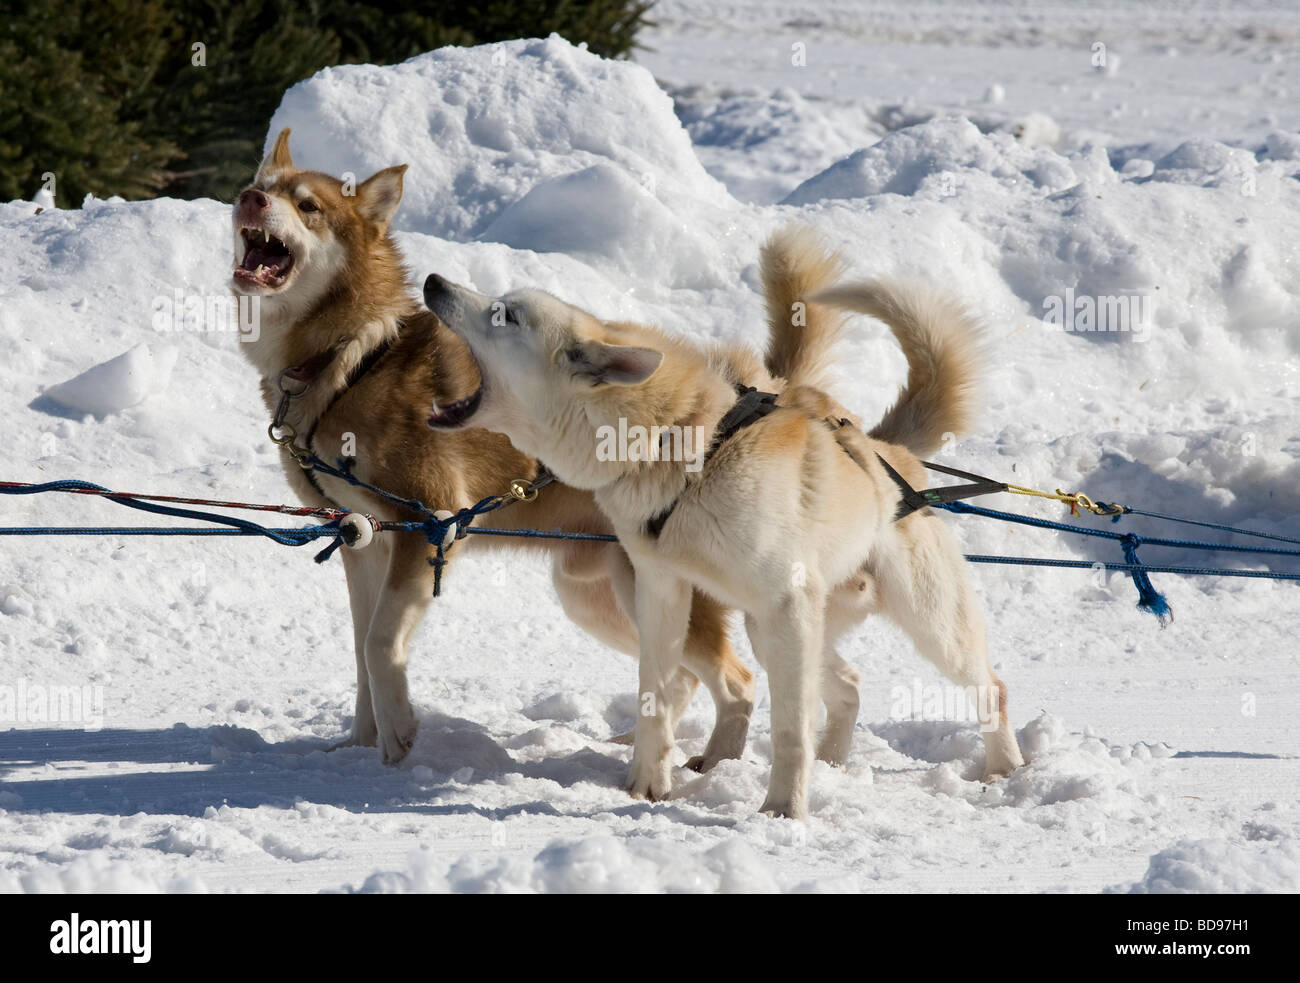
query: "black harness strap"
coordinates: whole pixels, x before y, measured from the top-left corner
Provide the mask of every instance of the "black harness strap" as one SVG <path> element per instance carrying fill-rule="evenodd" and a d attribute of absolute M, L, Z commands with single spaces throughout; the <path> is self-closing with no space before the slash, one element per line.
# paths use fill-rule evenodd
<path fill-rule="evenodd" d="M 391 348 L 395 339 L 389 337 L 366 354 L 363 358 L 349 373 L 342 387 L 333 396 L 322 412 L 313 421 L 305 441 L 306 448 L 314 454 L 314 438 L 319 422 L 326 416 L 339 400 L 359 382 Z M 328 502 L 334 501 L 325 493 L 313 468 L 304 471 L 308 481 L 320 496 Z M 344 469 L 350 470 L 350 466 Z"/>
<path fill-rule="evenodd" d="M 929 507 L 977 496 L 1008 491 L 1008 484 L 982 476 L 930 462 L 921 462 L 925 468 L 960 478 L 968 479 L 969 483 L 916 491 L 878 452 L 877 458 L 889 476 L 900 489 L 902 497 L 893 521 L 898 521 L 911 514 Z M 719 422 L 709 448 L 701 463 L 701 468 L 721 445 L 742 429 L 758 421 L 780 407 L 776 405 L 777 395 L 741 385 L 737 387 L 738 400 Z M 645 533 L 657 539 L 679 501 L 680 496 L 645 523 Z M 852 424 L 846 419 L 836 420 L 827 418 L 824 422 L 833 430 Z M 865 463 L 842 441 L 840 447 L 865 471 Z"/>
<path fill-rule="evenodd" d="M 700 464 L 701 469 L 721 445 L 741 430 L 756 422 L 780 407 L 776 407 L 777 394 L 762 392 L 753 387 L 737 385 L 738 400 L 720 420 L 715 429 L 711 443 Z M 648 535 L 657 538 L 666 522 L 673 512 L 679 499 L 674 499 L 666 508 L 646 522 L 645 529 Z"/>

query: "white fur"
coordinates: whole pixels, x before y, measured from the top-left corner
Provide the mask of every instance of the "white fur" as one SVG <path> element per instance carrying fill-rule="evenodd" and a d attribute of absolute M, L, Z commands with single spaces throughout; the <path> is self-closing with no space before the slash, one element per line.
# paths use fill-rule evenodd
<path fill-rule="evenodd" d="M 813 755 L 841 764 L 848 753 L 858 706 L 858 675 L 833 650 L 836 640 L 873 610 L 884 613 L 905 629 L 923 655 L 960 685 L 1001 687 L 986 658 L 984 628 L 959 551 L 940 518 L 928 514 L 892 521 L 900 493 L 874 456 L 877 449 L 896 459 L 908 451 L 855 432 L 837 435 L 819 419 L 776 412 L 731 438 L 698 476 L 682 475 L 680 466 L 599 460 L 593 449 L 611 406 L 636 417 L 637 424 L 684 422 L 658 418 L 669 382 L 654 380 L 660 362 L 643 354 L 657 338 L 691 393 L 691 422 L 712 429 L 735 400 L 732 380 L 702 356 L 655 332 L 608 325 L 540 291 L 517 291 L 496 301 L 433 277 L 425 288 L 428 306 L 471 346 L 485 382 L 481 407 L 469 425 L 498 430 L 572 486 L 591 489 L 614 527 L 635 571 L 634 601 L 641 648 L 638 720 L 628 787 L 635 796 L 661 799 L 670 789 L 668 758 L 673 742 L 672 681 L 681 664 L 690 592 L 694 585 L 744 612 L 753 649 L 770 678 L 774 758 L 764 811 L 777 816 L 804 817 Z M 985 736 L 987 775 L 1002 775 L 1023 763 L 1003 705 L 999 727 Z M 645 533 L 645 521 L 673 501 L 676 507 L 658 538 Z M 818 700 L 827 708 L 827 724 L 818 746 L 814 734 Z M 782 381 L 752 375 L 744 381 L 776 391 Z M 959 322 L 931 325 L 938 335 L 967 327 Z M 845 441 L 865 465 L 856 464 L 839 441 Z M 888 284 L 871 289 L 890 296 Z M 825 396 L 804 388 L 809 400 Z M 612 398 L 610 386 L 627 389 Z"/>

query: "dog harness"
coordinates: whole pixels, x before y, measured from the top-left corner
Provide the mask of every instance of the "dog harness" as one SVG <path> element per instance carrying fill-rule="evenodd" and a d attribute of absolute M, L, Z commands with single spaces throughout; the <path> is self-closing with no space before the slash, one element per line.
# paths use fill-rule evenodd
<path fill-rule="evenodd" d="M 282 426 L 291 400 L 304 395 L 338 355 L 340 346 L 335 346 L 312 357 L 302 364 L 284 369 L 277 383 L 281 393 L 281 399 L 271 426 L 272 431 Z M 322 411 L 312 422 L 305 440 L 305 447 L 311 452 L 317 426 L 341 398 L 359 382 L 391 348 L 396 338 L 388 338 L 369 351 L 349 373 L 342 387 L 335 393 Z M 305 466 L 303 470 L 304 475 L 315 491 L 327 502 L 338 507 L 325 492 L 312 468 Z M 286 382 L 296 384 L 290 387 Z"/>
<path fill-rule="evenodd" d="M 758 421 L 780 407 L 774 405 L 778 395 L 759 391 L 753 387 L 737 385 L 738 400 L 721 419 L 715 429 L 711 443 L 701 462 L 701 470 L 718 448 L 727 440 L 746 427 Z M 658 537 L 664 525 L 674 510 L 680 498 L 680 494 L 663 510 L 648 520 L 645 527 L 647 534 L 654 538 Z"/>
<path fill-rule="evenodd" d="M 1006 491 L 1009 486 L 996 480 L 930 462 L 921 462 L 927 469 L 967 479 L 970 483 L 918 491 L 877 452 L 877 458 L 889 476 L 899 488 L 902 496 L 893 521 L 898 521 L 913 513 L 929 507 L 980 495 Z M 720 446 L 743 429 L 757 422 L 775 410 L 789 408 L 776 405 L 778 395 L 759 391 L 740 384 L 736 388 L 738 400 L 718 423 L 708 450 L 701 463 L 701 470 Z M 645 523 L 645 533 L 657 539 L 680 500 L 680 494 L 668 506 Z M 826 418 L 822 421 L 833 431 L 852 425 L 847 418 Z M 842 450 L 865 472 L 867 466 L 845 443 L 838 441 Z"/>

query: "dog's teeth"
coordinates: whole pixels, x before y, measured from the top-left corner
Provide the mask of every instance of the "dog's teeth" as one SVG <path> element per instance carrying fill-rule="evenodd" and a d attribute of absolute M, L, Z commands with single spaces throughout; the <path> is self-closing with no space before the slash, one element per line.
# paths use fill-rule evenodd
<path fill-rule="evenodd" d="M 264 235 L 264 242 L 269 243 L 270 236 L 269 235 L 269 231 L 263 229 Z"/>

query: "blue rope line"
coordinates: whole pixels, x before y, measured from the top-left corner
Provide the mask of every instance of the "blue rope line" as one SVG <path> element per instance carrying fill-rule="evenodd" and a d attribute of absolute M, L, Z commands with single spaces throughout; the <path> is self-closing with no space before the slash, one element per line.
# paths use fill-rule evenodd
<path fill-rule="evenodd" d="M 1300 581 L 1300 573 L 1290 573 L 1093 561 L 967 554 L 964 558 L 973 563 L 1090 569 L 1101 566 L 1109 570 L 1127 572 L 1138 569 L 1150 572 Z M 261 532 L 222 528 L 186 527 L 0 527 L 0 535 L 145 535 L 168 536 L 257 536 Z M 612 542 L 617 542 L 617 536 L 605 534 L 569 533 L 563 531 L 517 530 L 472 527 L 465 531 L 472 534 Z M 316 539 L 337 535 L 335 530 L 323 525 L 267 530 L 290 538 L 301 538 L 302 542 L 289 544 L 297 546 Z M 424 527 L 421 522 L 385 523 L 384 530 L 423 532 Z"/>
<path fill-rule="evenodd" d="M 1123 567 L 1130 575 L 1139 594 L 1138 608 L 1156 616 L 1163 627 L 1173 618 L 1172 610 L 1166 598 L 1156 590 L 1149 577 L 1149 572 L 1161 572 L 1158 568 L 1141 564 L 1137 552 L 1139 546 L 1146 544 L 1204 550 L 1289 555 L 1300 555 L 1300 551 L 1269 547 L 1252 547 L 1153 537 L 1147 538 L 1131 533 L 1120 533 L 993 510 L 959 501 L 934 505 L 951 512 L 979 515 L 1004 521 L 1118 541 L 1121 545 L 1126 562 Z M 1263 576 L 1268 579 L 1300 580 L 1300 575 L 1238 571 L 1234 572 L 1217 571 L 1216 576 Z M 1190 573 L 1191 569 L 1168 568 L 1167 572 Z M 1042 565 L 1062 566 L 1067 564 L 1058 561 Z M 995 562 L 989 558 L 974 562 Z"/>
<path fill-rule="evenodd" d="M 435 550 L 435 555 L 427 561 L 434 569 L 433 597 L 440 597 L 442 572 L 446 564 L 447 534 L 455 527 L 457 541 L 471 531 L 471 524 L 478 516 L 501 508 L 507 500 L 501 495 L 488 496 L 474 505 L 441 519 L 419 500 L 403 498 L 358 478 L 340 461 L 337 467 L 329 464 L 313 453 L 305 456 L 312 469 L 342 480 L 374 494 L 382 499 L 423 516 L 421 522 L 401 524 L 407 528 L 423 532 L 428 542 Z M 317 562 L 324 562 L 341 543 L 341 538 L 317 556 Z M 394 524 L 388 528 L 399 528 Z"/>
<path fill-rule="evenodd" d="M 464 530 L 469 534 L 476 534 L 519 537 L 526 538 L 561 539 L 584 541 L 617 542 L 617 536 L 608 534 L 574 533 L 528 529 L 515 530 L 474 527 Z"/>
<path fill-rule="evenodd" d="M 327 463 L 315 454 L 307 454 L 306 459 L 311 465 L 313 469 L 344 481 L 354 486 L 362 488 L 391 503 L 396 504 L 436 522 L 440 522 L 431 510 L 418 500 L 403 498 L 357 478 L 348 468 L 336 467 Z"/>
<path fill-rule="evenodd" d="M 1230 526 L 1223 524 L 1194 520 L 1122 506 L 1111 506 L 1099 501 L 1097 506 L 1122 508 L 1122 513 L 1112 516 L 1112 522 L 1117 522 L 1125 515 L 1137 515 L 1213 529 L 1241 535 L 1296 544 L 1300 544 L 1300 539 Z"/>
<path fill-rule="evenodd" d="M 80 489 L 107 493 L 108 500 L 127 507 L 151 513 L 211 522 L 241 530 L 243 535 L 262 535 L 284 545 L 295 546 L 303 545 L 306 540 L 297 535 L 297 531 L 285 531 L 270 529 L 247 520 L 206 512 L 147 502 L 112 494 L 110 489 L 80 480 L 71 479 L 44 483 L 24 488 L 0 487 L 0 493 L 14 495 L 26 495 L 49 491 Z M 334 521 L 315 528 L 330 529 L 333 535 L 338 536 L 338 522 Z"/>
<path fill-rule="evenodd" d="M 1120 541 L 1133 534 L 1121 533 L 994 510 L 961 502 L 935 504 L 931 507 L 945 509 L 952 512 L 973 514 L 1022 524 Z M 1248 546 L 1143 536 L 1140 540 L 1143 544 L 1215 551 L 1237 552 L 1295 556 L 1300 556 L 1300 551 L 1273 547 Z M 1232 527 L 1221 527 L 1228 531 Z"/>
<path fill-rule="evenodd" d="M 1128 572 L 1139 571 L 1193 575 L 1220 576 L 1293 581 L 1300 581 L 1300 573 L 1285 573 L 1270 571 L 1260 571 L 1156 565 L 1096 561 L 994 556 L 966 554 L 965 558 L 970 562 L 979 563 L 1070 568 L 1094 568 L 1100 566 L 1109 570 Z"/>
<path fill-rule="evenodd" d="M 0 527 L 0 535 L 125 535 L 262 536 L 285 545 L 300 546 L 319 538 L 332 537 L 333 542 L 316 556 L 316 562 L 324 562 L 344 543 L 339 521 L 291 529 L 271 529 L 243 519 L 153 503 L 112 493 L 108 488 L 72 478 L 23 487 L 0 487 L 0 493 L 15 495 L 37 494 L 48 491 L 87 490 L 103 493 L 112 502 L 143 511 L 216 523 L 227 528 L 140 527 Z M 1140 594 L 1139 607 L 1158 616 L 1163 624 L 1173 616 L 1167 602 L 1150 583 L 1149 572 L 1300 581 L 1300 574 L 1142 564 L 1136 554 L 1139 546 L 1148 544 L 1201 550 L 1300 556 L 1300 551 L 1152 537 L 1147 538 L 994 510 L 957 501 L 932 505 L 957 514 L 972 514 L 1020 524 L 1118 541 L 1124 550 L 1125 563 L 1103 562 L 1102 568 L 1130 573 Z M 384 523 L 384 530 L 420 531 L 435 548 L 436 555 L 428 561 L 434 568 L 434 597 L 439 596 L 449 531 L 456 529 L 456 539 L 473 534 L 584 541 L 617 542 L 616 535 L 523 529 L 512 530 L 473 527 L 474 519 L 502 507 L 508 501 L 502 495 L 488 496 L 474 505 L 440 519 L 419 500 L 404 498 L 361 480 L 344 467 L 333 467 L 312 454 L 308 460 L 313 469 L 340 479 L 423 517 L 418 521 Z M 967 554 L 965 559 L 974 563 L 1093 569 L 1098 562 Z M 1126 508 L 1125 514 L 1141 515 L 1297 544 L 1300 540 L 1221 525 Z"/>
<path fill-rule="evenodd" d="M 169 536 L 260 536 L 275 534 L 271 538 L 286 545 L 301 546 L 319 538 L 337 537 L 339 531 L 327 524 L 297 528 L 250 530 L 230 528 L 178 527 L 0 527 L 0 535 L 146 535 Z"/>

